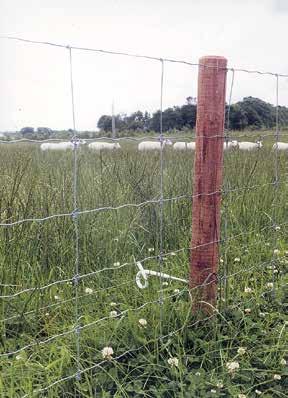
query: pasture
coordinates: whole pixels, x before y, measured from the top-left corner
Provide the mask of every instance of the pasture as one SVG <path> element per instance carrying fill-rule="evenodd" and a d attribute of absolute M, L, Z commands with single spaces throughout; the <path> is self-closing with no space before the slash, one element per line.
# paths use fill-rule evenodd
<path fill-rule="evenodd" d="M 135 283 L 137 269 L 135 262 L 143 259 L 144 268 L 158 270 L 160 203 L 143 203 L 150 200 L 158 200 L 160 175 L 159 153 L 138 153 L 134 141 L 121 142 L 122 149 L 114 152 L 91 153 L 84 145 L 78 151 L 78 208 L 84 210 L 120 206 L 124 204 L 145 204 L 117 209 L 103 209 L 79 215 L 80 275 L 78 290 L 80 337 L 80 374 L 76 378 L 75 311 L 75 232 L 71 214 L 42 221 L 29 221 L 14 226 L 0 227 L 0 306 L 1 310 L 0 397 L 7 398 L 41 396 L 50 398 L 69 397 L 236 397 L 287 397 L 288 383 L 287 351 L 288 247 L 288 192 L 287 179 L 288 153 L 279 153 L 279 183 L 275 186 L 275 154 L 272 150 L 272 139 L 260 150 L 248 152 L 225 151 L 222 208 L 218 308 L 211 316 L 191 315 L 191 301 L 186 284 L 170 281 L 163 287 L 163 302 L 159 301 L 159 279 L 151 276 L 148 288 L 140 290 Z M 18 220 L 73 212 L 73 152 L 40 152 L 39 145 L 22 143 L 0 146 L 1 223 L 11 223 Z M 164 202 L 163 213 L 164 238 L 163 272 L 186 279 L 188 275 L 191 232 L 191 203 L 194 153 L 188 152 L 179 153 L 165 147 L 164 160 L 164 199 L 175 198 Z M 104 358 L 103 347 L 113 347 L 113 356 Z M 240 367 L 231 371 L 231 363 Z"/>

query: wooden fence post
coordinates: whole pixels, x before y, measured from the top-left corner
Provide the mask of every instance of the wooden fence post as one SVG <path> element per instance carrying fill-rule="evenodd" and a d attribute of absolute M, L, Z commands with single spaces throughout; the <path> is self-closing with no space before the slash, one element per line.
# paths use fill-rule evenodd
<path fill-rule="evenodd" d="M 194 309 L 202 309 L 206 312 L 211 312 L 212 308 L 210 304 L 215 306 L 217 295 L 217 276 L 219 256 L 220 224 L 220 215 L 221 195 L 223 164 L 224 127 L 225 117 L 225 93 L 226 89 L 227 61 L 224 57 L 214 56 L 206 56 L 199 59 L 197 111 L 196 134 L 196 150 L 194 164 L 193 200 L 192 211 L 192 234 L 190 258 L 190 273 L 189 282 L 192 296 L 195 300 Z"/>

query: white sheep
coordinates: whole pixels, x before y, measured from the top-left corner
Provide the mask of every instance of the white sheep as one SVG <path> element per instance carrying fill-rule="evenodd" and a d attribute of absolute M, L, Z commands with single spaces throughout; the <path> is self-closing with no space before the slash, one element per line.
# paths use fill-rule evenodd
<path fill-rule="evenodd" d="M 58 142 L 54 143 L 49 142 L 43 143 L 40 145 L 40 149 L 43 151 L 54 150 L 59 151 L 57 150 L 64 151 L 68 150 L 73 150 L 74 146 L 74 142 L 70 141 L 66 141 L 68 142 Z M 87 142 L 84 140 L 75 140 L 75 144 L 77 148 L 78 147 L 82 144 L 84 144 Z"/>
<path fill-rule="evenodd" d="M 69 149 L 73 150 L 74 145 L 72 142 L 68 142 L 52 143 L 48 142 L 50 143 L 43 143 L 40 145 L 40 149 L 43 151 L 54 150 L 58 150 L 65 151 Z"/>
<path fill-rule="evenodd" d="M 229 142 L 224 141 L 224 150 L 236 149 L 239 148 L 239 144 L 238 141 L 234 140 L 230 141 L 227 141 Z"/>
<path fill-rule="evenodd" d="M 277 150 L 276 149 L 280 150 L 284 150 L 284 151 L 288 150 L 288 143 L 280 142 L 276 143 L 274 143 L 274 145 L 272 147 L 273 150 Z"/>
<path fill-rule="evenodd" d="M 187 149 L 192 150 L 194 151 L 196 148 L 196 143 L 194 142 L 191 142 L 187 143 Z"/>
<path fill-rule="evenodd" d="M 238 147 L 240 150 L 244 150 L 249 151 L 262 148 L 263 145 L 261 141 L 253 142 L 245 142 L 243 141 L 238 143 Z"/>
<path fill-rule="evenodd" d="M 180 151 L 188 149 L 187 148 L 187 142 L 176 142 L 175 144 L 174 142 L 173 149 L 176 150 L 180 150 Z"/>
<path fill-rule="evenodd" d="M 177 142 L 173 145 L 173 149 L 182 151 L 183 150 L 195 150 L 195 142 L 189 142 L 191 143 L 183 142 Z"/>
<path fill-rule="evenodd" d="M 138 144 L 138 150 L 141 151 L 146 151 L 161 150 L 161 142 L 153 141 L 144 141 Z M 172 145 L 172 144 L 171 140 L 167 139 L 164 139 L 163 142 L 162 146 L 163 148 L 167 145 Z"/>
<path fill-rule="evenodd" d="M 88 148 L 93 150 L 99 152 L 103 150 L 112 150 L 121 149 L 121 147 L 119 143 L 98 142 L 97 142 L 93 142 L 88 145 Z"/>

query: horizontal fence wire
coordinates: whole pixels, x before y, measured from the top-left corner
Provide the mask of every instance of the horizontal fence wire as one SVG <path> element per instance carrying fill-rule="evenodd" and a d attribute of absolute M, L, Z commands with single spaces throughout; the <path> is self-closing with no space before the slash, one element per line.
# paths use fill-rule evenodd
<path fill-rule="evenodd" d="M 215 191 L 206 193 L 205 192 L 198 194 L 192 195 L 185 194 L 169 198 L 163 198 L 147 200 L 143 202 L 137 203 L 128 203 L 116 206 L 105 206 L 92 209 L 82 210 L 73 210 L 69 212 L 54 214 L 45 217 L 33 218 L 28 218 L 15 221 L 10 223 L 6 223 L 0 222 L 0 227 L 13 227 L 24 223 L 31 222 L 43 222 L 51 220 L 51 219 L 77 216 L 106 211 L 115 211 L 127 208 L 140 208 L 147 205 L 152 204 L 159 204 L 161 201 L 166 202 L 172 202 L 180 200 L 187 199 L 191 200 L 196 197 L 203 196 L 213 196 L 217 194 L 227 194 L 239 192 L 244 191 L 249 191 L 274 185 L 276 181 L 268 183 L 260 184 L 249 186 L 250 185 L 237 188 L 228 189 L 224 188 L 220 190 Z M 285 180 L 281 181 L 277 181 L 277 185 L 286 184 Z"/>
<path fill-rule="evenodd" d="M 58 307 L 64 304 L 74 301 L 75 297 L 63 300 L 60 300 L 55 303 L 51 304 L 32 310 L 9 317 L 8 318 L 0 319 L 0 323 L 4 323 L 18 318 L 34 314 L 45 310 L 46 311 L 52 308 Z M 115 289 L 119 290 L 119 286 L 124 286 L 131 285 L 131 280 L 127 281 L 119 284 L 95 290 L 89 293 L 79 296 L 79 299 L 91 297 L 95 296 L 98 292 L 103 292 Z M 190 248 L 182 248 L 177 250 L 166 253 L 162 253 L 165 260 L 169 255 L 173 257 L 178 255 L 184 252 L 189 252 Z M 110 268 L 106 268 L 105 271 L 115 270 L 120 269 L 126 266 L 131 265 L 135 265 L 135 263 L 129 262 L 131 263 L 126 263 L 116 266 Z M 91 277 L 95 276 L 95 271 L 89 273 L 84 275 L 79 275 L 83 279 L 87 277 Z M 140 263 L 150 260 L 156 260 L 157 256 L 152 257 L 147 257 L 141 260 L 140 259 Z M 252 244 L 253 247 L 260 244 L 264 244 L 262 238 L 256 242 Z M 243 245 L 238 245 L 237 247 L 240 251 L 248 246 L 245 244 Z M 225 281 L 226 275 L 223 275 L 219 278 L 223 281 Z M 16 285 L 1 285 L 7 287 L 13 287 Z M 237 275 L 239 271 L 229 276 L 230 277 Z M 73 277 L 68 283 L 72 284 Z M 133 281 L 136 279 L 133 277 Z M 251 243 L 249 247 L 251 248 Z M 242 271 L 239 272 L 242 273 Z"/>
<path fill-rule="evenodd" d="M 47 339 L 35 341 L 35 342 L 28 344 L 16 350 L 3 353 L 0 353 L 0 358 L 7 357 L 17 354 L 25 350 L 32 348 L 36 346 L 41 346 L 49 343 L 55 340 L 69 335 L 74 334 L 77 329 L 82 330 L 92 327 L 106 320 L 110 320 L 111 316 L 109 315 L 86 324 L 79 326 L 79 325 L 70 329 L 54 335 L 47 338 Z M 244 273 L 255 271 L 255 269 L 262 268 L 272 263 L 270 261 L 266 261 L 250 267 L 244 268 L 229 275 L 218 277 L 218 282 L 224 281 Z M 164 303 L 168 299 L 177 297 L 182 296 L 184 292 L 190 292 L 210 285 L 214 283 L 214 280 L 210 280 L 200 285 L 188 289 L 188 287 L 182 289 L 178 292 L 167 296 L 160 296 Z M 155 300 L 148 301 L 135 308 L 130 308 L 118 313 L 116 319 L 132 311 L 133 312 L 138 311 L 144 308 L 148 305 L 155 304 L 159 304 L 159 297 Z"/>
<path fill-rule="evenodd" d="M 147 342 L 139 347 L 128 350 L 121 354 L 113 358 L 113 362 L 115 363 L 125 356 L 130 355 L 139 351 L 143 349 L 148 345 L 152 343 L 164 341 L 165 339 L 170 338 L 186 329 L 192 328 L 201 323 L 205 324 L 204 323 L 218 316 L 223 316 L 217 308 L 213 307 L 213 311 L 211 315 L 197 320 L 189 324 L 185 324 L 178 328 L 170 332 L 165 335 L 159 336 L 154 339 L 152 339 Z M 76 377 L 76 373 L 69 375 L 55 381 L 44 388 L 39 389 L 34 391 L 32 396 L 36 396 L 41 393 L 46 392 L 51 388 L 55 386 L 60 383 L 70 380 L 74 379 Z M 105 359 L 103 361 L 94 364 L 90 366 L 80 370 L 80 375 L 90 371 L 102 366 L 103 365 L 110 362 L 109 360 Z M 239 304 L 237 303 L 227 307 L 231 310 L 239 308 Z M 264 295 L 271 292 L 272 288 L 262 293 Z M 27 398 L 31 395 L 25 394 L 20 398 Z M 247 304 L 255 298 L 251 297 L 248 301 Z M 180 292 L 175 295 L 179 296 Z"/>
<path fill-rule="evenodd" d="M 127 136 L 115 137 L 105 136 L 90 138 L 80 138 L 80 145 L 82 140 L 87 142 L 94 142 L 106 140 L 107 141 L 130 141 L 141 142 L 146 140 L 159 141 L 159 135 L 149 135 L 140 137 Z M 19 139 L 10 140 L 6 139 L 0 139 L 0 144 L 9 144 L 32 143 L 38 143 L 36 144 L 46 143 L 61 142 L 69 140 L 67 139 L 52 138 L 44 139 L 34 139 L 23 138 Z M 275 139 L 275 132 L 268 133 L 262 132 L 258 130 L 247 133 L 237 133 L 236 135 L 234 130 L 230 130 L 231 135 L 230 138 L 232 139 L 239 138 L 247 138 L 250 134 L 259 136 L 259 140 L 264 140 L 267 138 L 271 138 Z M 189 133 L 189 137 L 180 135 L 176 136 L 163 133 L 163 140 L 173 140 L 177 141 L 182 140 L 188 142 L 192 139 L 196 139 L 196 135 L 194 132 L 193 134 Z M 205 135 L 205 139 L 210 139 L 221 138 L 225 139 L 228 137 L 224 134 L 220 133 L 206 137 Z M 288 133 L 279 131 L 279 136 L 288 137 Z M 204 138 L 204 136 L 199 135 L 198 138 Z M 271 130 L 273 129 L 271 126 Z M 266 129 L 266 131 L 270 129 Z"/>
<path fill-rule="evenodd" d="M 212 244 L 219 243 L 229 242 L 256 232 L 262 232 L 269 229 L 275 230 L 276 226 L 275 224 L 269 224 L 259 230 L 258 228 L 245 232 L 240 233 L 233 236 L 228 237 L 225 241 L 221 239 L 212 241 L 202 244 L 191 247 L 183 248 L 172 251 L 167 252 L 162 254 L 162 257 L 173 256 L 178 253 L 186 251 L 191 251 L 200 248 L 206 247 Z M 26 293 L 36 292 L 40 292 L 54 286 L 67 283 L 74 283 L 74 276 L 69 278 L 54 281 L 46 285 L 38 287 L 32 288 L 27 288 L 10 295 L 0 295 L 0 299 L 12 299 Z M 78 279 L 80 280 L 94 276 L 99 274 L 103 272 L 115 270 L 123 268 L 127 266 L 135 264 L 135 261 L 131 262 L 127 262 L 119 265 L 120 266 L 107 267 L 85 274 L 79 274 Z M 136 261 L 143 262 L 159 259 L 159 255 L 152 256 L 148 256 Z M 288 222 L 277 224 L 277 227 L 280 227 L 288 225 Z"/>
<path fill-rule="evenodd" d="M 201 66 L 202 67 L 214 69 L 224 69 L 228 71 L 237 72 L 242 72 L 252 74 L 267 75 L 288 78 L 288 74 L 279 73 L 273 72 L 269 72 L 257 70 L 251 70 L 243 68 L 222 68 L 213 66 L 205 65 L 200 64 L 202 63 L 192 62 L 181 60 L 175 59 L 162 57 L 158 57 L 133 53 L 124 52 L 107 50 L 92 48 L 75 46 L 71 45 L 50 42 L 25 39 L 20 37 L 11 36 L 7 36 L 1 35 L 0 39 L 10 40 L 33 44 L 37 44 L 68 49 L 83 51 L 93 52 L 110 55 L 123 56 L 135 58 L 145 59 L 154 61 L 163 62 L 162 61 L 170 63 L 177 63 L 190 66 L 197 67 Z"/>

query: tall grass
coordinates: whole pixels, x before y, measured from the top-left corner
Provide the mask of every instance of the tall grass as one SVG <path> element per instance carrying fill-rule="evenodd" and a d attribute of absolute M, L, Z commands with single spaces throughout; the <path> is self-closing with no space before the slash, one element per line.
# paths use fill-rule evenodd
<path fill-rule="evenodd" d="M 256 389 L 266 397 L 285 397 L 287 389 L 287 366 L 283 365 L 287 348 L 287 265 L 288 261 L 287 220 L 287 155 L 280 154 L 280 184 L 274 185 L 274 155 L 268 147 L 253 153 L 232 152 L 225 154 L 222 212 L 222 234 L 218 313 L 205 322 L 191 313 L 191 300 L 183 284 L 172 282 L 165 286 L 163 307 L 162 332 L 165 337 L 160 338 L 159 280 L 150 278 L 148 289 L 141 290 L 135 285 L 136 261 L 159 253 L 159 204 L 152 204 L 115 210 L 105 210 L 79 216 L 80 240 L 80 274 L 104 270 L 81 280 L 79 286 L 80 325 L 91 325 L 80 332 L 81 369 L 93 368 L 82 373 L 80 382 L 72 377 L 37 395 L 48 397 L 205 397 L 215 396 L 232 397 L 242 394 L 257 396 Z M 75 373 L 75 288 L 71 280 L 75 273 L 74 231 L 72 218 L 68 216 L 40 222 L 28 222 L 12 227 L 0 227 L 0 255 L 1 295 L 9 295 L 26 288 L 38 288 L 12 298 L 1 298 L 1 353 L 13 352 L 27 345 L 34 346 L 1 358 L 0 397 L 16 397 L 29 396 L 57 380 Z M 41 153 L 36 145 L 14 145 L 0 147 L 1 188 L 0 205 L 2 223 L 21 219 L 43 217 L 72 211 L 72 153 Z M 122 151 L 97 155 L 82 147 L 79 153 L 79 176 L 78 201 L 80 210 L 131 203 L 141 203 L 151 199 L 159 199 L 159 154 L 139 154 L 131 144 L 125 144 Z M 165 258 L 164 271 L 185 279 L 188 273 L 191 226 L 191 197 L 164 203 L 164 252 L 182 251 Z M 164 156 L 164 198 L 192 194 L 193 156 L 189 153 L 175 153 L 168 148 Z M 109 360 L 97 367 L 93 366 L 103 361 L 101 349 L 111 345 L 118 360 Z M 226 366 L 228 361 L 239 361 L 240 369 L 231 375 Z M 158 270 L 157 257 L 142 263 L 149 269 Z M 37 289 L 58 280 L 70 280 L 43 290 Z M 171 367 L 166 360 L 176 356 L 180 364 Z M 141 317 L 147 320 L 147 327 L 141 327 L 138 321 Z M 245 347 L 246 352 L 243 356 L 237 353 L 238 347 Z M 117 311 L 118 317 L 109 317 L 112 310 Z M 274 380 L 274 374 L 281 375 L 281 380 Z M 57 334 L 72 332 L 54 339 Z"/>

